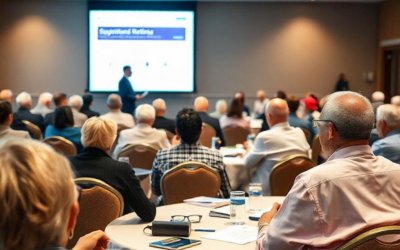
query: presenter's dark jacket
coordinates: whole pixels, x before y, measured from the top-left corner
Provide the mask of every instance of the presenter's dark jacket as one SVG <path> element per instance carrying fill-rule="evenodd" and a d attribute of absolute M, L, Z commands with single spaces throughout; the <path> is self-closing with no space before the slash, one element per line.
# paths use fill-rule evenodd
<path fill-rule="evenodd" d="M 203 123 L 207 123 L 208 124 L 214 128 L 216 132 L 216 136 L 220 138 L 222 146 L 225 146 L 225 142 L 222 130 L 219 123 L 219 120 L 215 118 L 211 117 L 205 112 L 198 112 L 198 113 L 201 118 Z"/>
<path fill-rule="evenodd" d="M 136 176 L 134 171 L 129 164 L 114 160 L 104 151 L 97 148 L 89 147 L 84 149 L 82 153 L 76 156 L 72 156 L 68 157 L 73 167 L 72 169 L 75 171 L 76 177 L 89 177 L 98 179 L 105 182 L 119 191 L 123 197 L 124 201 L 124 214 L 135 212 L 144 221 L 149 222 L 154 220 L 156 213 L 156 207 L 146 196 L 140 185 L 140 181 Z"/>
<path fill-rule="evenodd" d="M 166 118 L 162 116 L 156 116 L 155 120 L 152 127 L 156 128 L 157 129 L 164 129 L 174 134 L 175 134 L 175 121 L 171 119 Z"/>
<path fill-rule="evenodd" d="M 134 116 L 134 112 L 136 107 L 135 101 L 136 103 L 136 95 L 129 80 L 124 76 L 119 82 L 119 94 L 121 98 L 123 105 L 121 111 L 125 113 L 133 114 Z"/>
<path fill-rule="evenodd" d="M 15 112 L 14 116 L 16 115 L 20 117 L 22 120 L 26 120 L 34 124 L 40 128 L 43 134 L 45 130 L 44 120 L 42 115 L 36 114 L 32 114 L 29 109 L 22 107 L 20 107 L 17 112 Z"/>
<path fill-rule="evenodd" d="M 100 113 L 92 110 L 90 108 L 88 105 L 83 105 L 79 111 L 79 112 L 84 114 L 87 115 L 88 118 L 95 117 L 93 116 L 99 117 L 100 115 Z"/>

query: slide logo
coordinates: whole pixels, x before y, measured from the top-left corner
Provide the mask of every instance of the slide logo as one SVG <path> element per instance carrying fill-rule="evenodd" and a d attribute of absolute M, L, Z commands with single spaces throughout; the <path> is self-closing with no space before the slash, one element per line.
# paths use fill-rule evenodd
<path fill-rule="evenodd" d="M 98 27 L 98 40 L 179 40 L 184 41 L 186 37 L 185 36 L 185 28 L 167 28 L 137 27 Z"/>

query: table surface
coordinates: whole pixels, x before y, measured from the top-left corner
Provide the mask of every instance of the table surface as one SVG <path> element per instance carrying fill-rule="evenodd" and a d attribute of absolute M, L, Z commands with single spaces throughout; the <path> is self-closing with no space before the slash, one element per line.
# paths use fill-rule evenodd
<path fill-rule="evenodd" d="M 156 249 L 149 246 L 149 243 L 170 238 L 168 237 L 160 237 L 150 236 L 143 233 L 143 228 L 152 223 L 146 223 L 140 220 L 135 213 L 131 213 L 115 220 L 106 227 L 105 232 L 113 243 L 120 245 L 120 246 L 134 250 L 139 249 Z M 201 222 L 192 224 L 192 229 L 200 228 L 203 229 L 214 229 L 217 231 L 231 226 L 224 224 L 230 220 L 208 216 L 210 208 L 181 203 L 172 205 L 157 207 L 157 214 L 155 220 L 162 221 L 169 221 L 172 215 L 182 215 L 199 214 L 203 216 Z M 198 250 L 203 249 L 227 249 L 232 250 L 255 249 L 255 241 L 244 245 L 240 245 L 219 241 L 201 238 L 202 235 L 209 234 L 208 232 L 195 232 L 193 231 L 189 238 L 194 239 L 200 239 L 203 243 L 194 248 Z M 285 198 L 279 196 L 273 197 L 269 197 L 263 197 L 263 204 L 265 208 L 271 205 L 275 202 L 281 203 Z M 257 226 L 257 221 L 251 221 L 247 218 L 251 213 L 247 213 L 245 226 Z M 246 200 L 246 205 L 249 203 Z"/>

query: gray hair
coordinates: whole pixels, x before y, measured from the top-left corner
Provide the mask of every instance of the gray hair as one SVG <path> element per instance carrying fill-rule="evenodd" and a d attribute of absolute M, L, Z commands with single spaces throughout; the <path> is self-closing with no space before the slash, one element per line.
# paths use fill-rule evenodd
<path fill-rule="evenodd" d="M 344 140 L 364 140 L 369 139 L 374 123 L 374 114 L 372 106 L 369 100 L 360 94 L 355 92 L 347 91 L 342 91 L 331 94 L 322 110 L 321 115 L 325 120 L 331 120 L 336 126 L 339 137 Z"/>
<path fill-rule="evenodd" d="M 379 106 L 377 109 L 377 121 L 382 120 L 384 120 L 388 126 L 397 127 L 399 127 L 400 125 L 400 107 L 390 104 L 386 104 Z"/>
<path fill-rule="evenodd" d="M 21 92 L 17 97 L 16 100 L 17 104 L 19 107 L 24 106 L 32 101 L 31 96 L 29 93 L 25 92 Z"/>
<path fill-rule="evenodd" d="M 148 104 L 142 104 L 137 107 L 135 111 L 135 116 L 139 122 L 144 121 L 150 121 L 155 119 L 155 111 L 154 107 Z"/>
<path fill-rule="evenodd" d="M 120 109 L 122 104 L 121 97 L 117 94 L 110 94 L 108 97 L 107 101 L 107 105 L 108 105 L 110 109 Z"/>

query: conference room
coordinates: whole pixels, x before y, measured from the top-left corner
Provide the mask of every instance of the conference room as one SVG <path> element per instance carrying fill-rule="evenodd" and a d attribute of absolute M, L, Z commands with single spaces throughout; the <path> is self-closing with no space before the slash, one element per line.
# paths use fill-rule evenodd
<path fill-rule="evenodd" d="M 190 247 L 199 249 L 400 249 L 400 182 L 400 81 L 400 0 L 225 0 L 183 1 L 1 0 L 0 5 L 0 202 L 0 249 L 15 250 L 46 249 L 182 249 Z"/>

